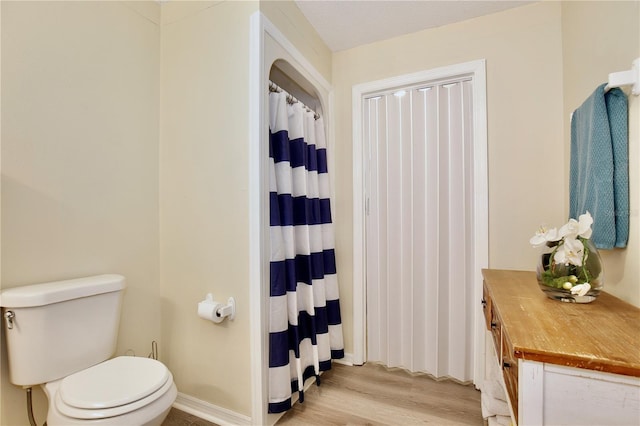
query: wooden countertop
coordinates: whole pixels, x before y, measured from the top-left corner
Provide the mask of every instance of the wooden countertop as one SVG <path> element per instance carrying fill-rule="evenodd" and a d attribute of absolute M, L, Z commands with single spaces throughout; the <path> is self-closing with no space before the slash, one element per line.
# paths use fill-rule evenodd
<path fill-rule="evenodd" d="M 596 300 L 587 304 L 566 303 L 550 299 L 538 287 L 535 272 L 485 269 L 482 273 L 492 302 L 492 309 L 496 310 L 502 321 L 502 327 L 509 337 L 517 358 L 631 376 L 640 377 L 640 309 L 606 292 L 601 292 Z"/>

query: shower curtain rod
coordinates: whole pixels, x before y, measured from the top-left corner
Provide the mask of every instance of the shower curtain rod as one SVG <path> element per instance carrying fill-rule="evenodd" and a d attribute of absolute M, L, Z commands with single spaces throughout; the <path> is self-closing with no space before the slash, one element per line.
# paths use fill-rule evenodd
<path fill-rule="evenodd" d="M 312 109 L 280 87 L 276 84 L 269 80 L 269 92 L 278 92 L 276 93 L 284 92 L 287 98 L 287 102 L 290 104 L 301 103 L 308 112 L 312 112 L 314 115 L 314 119 L 317 120 L 320 118 L 320 114 L 316 112 Z"/>

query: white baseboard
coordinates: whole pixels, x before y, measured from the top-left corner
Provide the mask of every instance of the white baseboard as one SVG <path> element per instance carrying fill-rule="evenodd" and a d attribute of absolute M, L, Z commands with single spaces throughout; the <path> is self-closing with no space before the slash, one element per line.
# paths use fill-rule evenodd
<path fill-rule="evenodd" d="M 222 426 L 233 425 L 244 426 L 248 426 L 252 425 L 251 417 L 217 406 L 182 393 L 178 393 L 176 400 L 172 406 L 177 409 Z"/>

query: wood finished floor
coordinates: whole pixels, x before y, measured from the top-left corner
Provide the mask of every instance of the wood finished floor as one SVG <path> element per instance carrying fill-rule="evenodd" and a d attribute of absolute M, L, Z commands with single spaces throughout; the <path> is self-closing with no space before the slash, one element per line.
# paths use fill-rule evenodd
<path fill-rule="evenodd" d="M 217 426 L 215 424 L 185 412 L 172 408 L 169 413 L 167 417 L 162 424 L 162 426 Z"/>
<path fill-rule="evenodd" d="M 351 367 L 335 364 L 331 370 L 322 375 L 321 387 L 313 385 L 305 394 L 305 402 L 294 406 L 276 425 L 288 425 L 483 425 L 480 402 L 480 393 L 472 386 L 466 386 L 450 381 L 436 381 L 425 375 L 415 375 L 399 369 L 388 369 L 379 365 L 369 363 L 359 367 Z"/>
<path fill-rule="evenodd" d="M 450 381 L 436 381 L 425 375 L 415 375 L 399 369 L 388 369 L 379 365 L 369 363 L 360 367 L 350 367 L 338 364 L 334 364 L 331 370 L 322 375 L 320 387 L 313 385 L 305 393 L 305 403 L 297 404 L 278 421 L 276 426 L 329 425 L 435 425 L 483 425 L 480 403 L 480 392 L 470 385 L 466 386 Z M 162 426 L 213 426 L 213 424 L 185 413 L 173 409 Z"/>

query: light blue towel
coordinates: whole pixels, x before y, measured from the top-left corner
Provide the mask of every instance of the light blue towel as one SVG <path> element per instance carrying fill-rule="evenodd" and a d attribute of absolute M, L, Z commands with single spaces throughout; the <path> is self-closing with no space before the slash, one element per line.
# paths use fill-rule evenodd
<path fill-rule="evenodd" d="M 626 94 L 616 87 L 605 93 L 603 84 L 574 112 L 571 124 L 570 193 L 570 217 L 575 218 L 589 210 L 594 219 L 592 240 L 599 249 L 611 249 L 615 247 L 626 247 L 629 233 L 629 188 L 628 165 L 628 110 Z"/>

